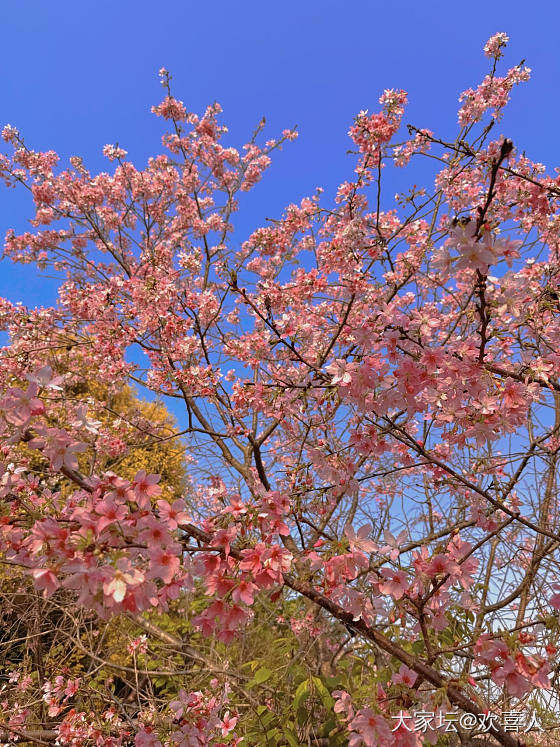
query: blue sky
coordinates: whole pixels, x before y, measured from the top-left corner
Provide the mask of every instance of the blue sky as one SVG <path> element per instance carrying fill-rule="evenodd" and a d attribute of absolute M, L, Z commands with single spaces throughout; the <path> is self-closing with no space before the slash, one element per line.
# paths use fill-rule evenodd
<path fill-rule="evenodd" d="M 507 116 L 495 131 L 508 136 L 532 158 L 554 165 L 559 159 L 558 123 L 560 66 L 557 33 L 560 23 L 560 6 L 551 0 L 530 5 L 514 0 L 475 0 L 467 4 L 436 0 L 413 1 L 286 0 L 282 4 L 250 1 L 195 3 L 185 0 L 123 0 L 116 2 L 20 0 L 2 5 L 3 39 L 0 51 L 1 122 L 16 125 L 33 149 L 56 149 L 62 156 L 81 155 L 92 170 L 108 168 L 100 150 L 105 143 L 119 142 L 138 166 L 160 149 L 161 124 L 149 111 L 162 95 L 157 72 L 163 65 L 172 72 L 175 95 L 196 112 L 215 100 L 221 102 L 234 146 L 242 144 L 264 114 L 270 137 L 297 123 L 301 137 L 276 156 L 272 169 L 247 201 L 236 238 L 240 241 L 267 216 L 278 217 L 284 206 L 324 185 L 329 195 L 349 175 L 352 163 L 345 151 L 351 146 L 346 133 L 354 115 L 363 107 L 374 111 L 383 88 L 405 88 L 411 101 L 404 121 L 429 128 L 447 138 L 455 133 L 457 98 L 460 91 L 480 81 L 489 63 L 482 53 L 483 42 L 495 31 L 507 31 L 511 39 L 504 62 L 509 68 L 524 58 L 533 70 L 532 82 L 516 90 Z M 0 266 L 0 295 L 32 305 L 50 303 L 54 300 L 55 282 L 39 277 L 33 268 L 4 262 Z M 3 189 L 0 200 L 0 236 L 10 227 L 24 231 L 30 211 L 26 197 Z"/>

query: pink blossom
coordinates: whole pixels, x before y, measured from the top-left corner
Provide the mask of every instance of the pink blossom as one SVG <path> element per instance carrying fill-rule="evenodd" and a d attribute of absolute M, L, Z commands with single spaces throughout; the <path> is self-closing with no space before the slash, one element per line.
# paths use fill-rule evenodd
<path fill-rule="evenodd" d="M 39 389 L 38 385 L 32 381 L 25 391 L 18 387 L 13 387 L 8 391 L 8 395 L 0 405 L 4 409 L 6 419 L 14 425 L 22 427 L 27 424 L 32 416 L 40 414 L 44 412 L 44 407 L 43 403 L 37 396 Z"/>
<path fill-rule="evenodd" d="M 394 736 L 391 731 L 387 722 L 383 716 L 374 713 L 371 708 L 360 709 L 349 724 L 349 729 L 355 732 L 361 737 L 362 743 L 368 747 L 391 747 L 394 743 Z"/>
<path fill-rule="evenodd" d="M 46 365 L 37 369 L 26 375 L 27 380 L 42 388 L 46 388 L 56 391 L 62 391 L 64 378 L 61 376 L 54 376 L 51 366 Z"/>
<path fill-rule="evenodd" d="M 243 559 L 240 563 L 239 566 L 241 570 L 250 571 L 253 575 L 259 572 L 263 565 L 266 555 L 266 546 L 262 543 L 257 543 L 254 548 L 243 549 L 241 552 Z"/>
<path fill-rule="evenodd" d="M 31 574 L 34 579 L 36 587 L 40 590 L 43 590 L 44 596 L 49 596 L 61 585 L 54 571 L 50 568 L 36 568 L 31 571 Z"/>
<path fill-rule="evenodd" d="M 371 524 L 366 524 L 359 528 L 356 533 L 351 525 L 347 525 L 344 531 L 349 541 L 351 551 L 357 550 L 368 553 L 375 552 L 377 549 L 377 544 L 368 538 L 372 531 L 372 527 Z"/>
<path fill-rule="evenodd" d="M 355 366 L 342 359 L 337 359 L 325 369 L 332 376 L 331 383 L 333 384 L 338 384 L 341 386 L 346 386 L 350 384 L 352 380 L 352 374 L 355 368 Z"/>
<path fill-rule="evenodd" d="M 136 747 L 161 747 L 161 742 L 157 736 L 157 734 L 149 727 L 143 727 L 137 731 L 135 738 L 135 743 Z"/>
<path fill-rule="evenodd" d="M 502 55 L 501 49 L 506 46 L 509 41 L 509 38 L 507 34 L 503 32 L 497 32 L 489 39 L 484 47 L 484 51 L 485 55 L 492 58 L 499 59 Z"/>
<path fill-rule="evenodd" d="M 82 405 L 77 408 L 75 419 L 71 423 L 72 427 L 77 428 L 81 428 L 92 434 L 96 435 L 100 435 L 99 426 L 101 426 L 101 421 L 95 420 L 88 417 L 87 410 L 87 405 Z"/>
<path fill-rule="evenodd" d="M 113 498 L 108 496 L 95 505 L 95 513 L 100 517 L 96 522 L 96 526 L 97 532 L 101 532 L 106 527 L 113 523 L 121 522 L 128 514 L 126 507 L 121 504 L 117 504 Z"/>
<path fill-rule="evenodd" d="M 390 595 L 397 600 L 401 598 L 408 589 L 408 581 L 406 573 L 403 571 L 398 571 L 388 568 L 380 568 L 380 574 L 386 579 L 378 583 L 381 593 Z"/>
<path fill-rule="evenodd" d="M 161 488 L 157 484 L 160 479 L 160 475 L 147 475 L 145 470 L 141 470 L 136 473 L 133 483 L 133 487 L 138 505 L 144 508 L 149 508 L 150 504 L 150 498 L 161 493 Z"/>
<path fill-rule="evenodd" d="M 128 644 L 127 649 L 130 654 L 137 653 L 142 654 L 147 651 L 147 635 L 142 635 L 134 639 Z"/>
<path fill-rule="evenodd" d="M 171 540 L 171 536 L 165 523 L 152 514 L 150 514 L 138 522 L 139 536 L 139 540 L 143 542 L 150 548 L 170 545 Z"/>
<path fill-rule="evenodd" d="M 238 720 L 238 716 L 230 716 L 229 711 L 226 711 L 219 725 L 221 731 L 221 735 L 225 737 L 234 729 L 236 725 Z"/>
<path fill-rule="evenodd" d="M 514 662 L 508 658 L 503 663 L 503 664 L 492 669 L 492 680 L 499 685 L 504 685 L 509 693 L 516 697 L 521 698 L 529 692 L 532 688 L 531 683 L 516 670 Z"/>
<path fill-rule="evenodd" d="M 123 559 L 118 561 L 116 568 L 107 568 L 106 571 L 109 578 L 103 584 L 103 592 L 110 602 L 120 603 L 124 600 L 129 588 L 139 585 L 144 579 L 143 573 L 137 569 L 131 568 L 127 561 Z"/>
<path fill-rule="evenodd" d="M 387 544 L 381 547 L 379 551 L 382 554 L 388 555 L 389 558 L 394 561 L 399 557 L 400 551 L 400 546 L 406 541 L 407 534 L 406 530 L 402 530 L 399 535 L 395 538 L 393 534 L 387 529 L 384 532 L 384 539 Z"/>
<path fill-rule="evenodd" d="M 178 557 L 170 551 L 162 548 L 155 548 L 150 550 L 150 566 L 149 577 L 154 578 L 159 577 L 164 583 L 169 584 L 179 569 L 180 561 Z"/>
<path fill-rule="evenodd" d="M 242 579 L 233 590 L 232 597 L 235 602 L 243 602 L 249 606 L 253 604 L 253 596 L 258 587 L 251 582 L 244 579 Z"/>
<path fill-rule="evenodd" d="M 395 684 L 402 684 L 407 687 L 412 688 L 417 680 L 417 676 L 416 672 L 408 667 L 404 664 L 402 664 L 398 672 L 392 676 L 392 682 Z"/>
<path fill-rule="evenodd" d="M 183 499 L 177 499 L 170 504 L 168 501 L 162 500 L 157 501 L 157 505 L 161 519 L 171 531 L 179 526 L 189 523 L 189 517 L 185 510 L 186 505 Z"/>
<path fill-rule="evenodd" d="M 332 691 L 332 697 L 336 700 L 333 708 L 334 712 L 344 714 L 348 720 L 352 718 L 354 714 L 351 697 L 348 692 L 340 690 Z"/>
<path fill-rule="evenodd" d="M 68 699 L 74 696 L 78 690 L 81 682 L 81 678 L 77 678 L 74 680 L 68 680 L 65 688 L 64 693 Z"/>
<path fill-rule="evenodd" d="M 36 427 L 38 436 L 29 441 L 30 448 L 36 449 L 40 449 L 50 461 L 52 470 L 57 471 L 63 468 L 74 470 L 78 470 L 78 464 L 76 454 L 87 450 L 87 444 L 73 440 L 64 430 L 56 428 L 48 428 L 41 425 Z"/>
<path fill-rule="evenodd" d="M 459 566 L 452 558 L 446 555 L 435 555 L 427 565 L 424 572 L 429 576 L 433 576 L 453 574 L 457 574 L 459 571 Z"/>
<path fill-rule="evenodd" d="M 471 219 L 460 222 L 449 230 L 449 237 L 445 245 L 455 249 L 460 253 L 456 263 L 456 269 L 477 269 L 484 274 L 488 272 L 489 266 L 495 263 L 496 257 L 492 249 L 492 239 L 489 232 L 484 232 L 483 238 L 479 240 L 477 236 L 477 222 Z"/>

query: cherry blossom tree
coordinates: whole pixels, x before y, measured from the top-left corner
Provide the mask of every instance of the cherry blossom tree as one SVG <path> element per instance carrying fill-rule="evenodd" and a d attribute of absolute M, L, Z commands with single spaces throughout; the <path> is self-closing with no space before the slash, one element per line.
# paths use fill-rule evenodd
<path fill-rule="evenodd" d="M 378 112 L 360 111 L 349 131 L 355 168 L 329 204 L 319 190 L 240 242 L 234 231 L 236 213 L 281 146 L 297 135 L 291 129 L 261 145 L 261 126 L 241 151 L 226 144 L 217 104 L 198 117 L 173 96 L 168 71 L 159 71 L 166 98 L 152 110 L 166 122 L 162 153 L 138 170 L 118 145 L 104 147 L 110 170 L 93 176 L 78 156 L 61 169 L 55 152 L 33 152 L 11 125 L 2 131 L 10 150 L 0 162 L 4 182 L 30 190 L 35 206 L 31 232 L 7 234 L 4 255 L 59 274 L 58 304 L 46 310 L 0 300 L 1 326 L 9 335 L 0 367 L 2 460 L 0 542 L 4 573 L 27 577 L 42 598 L 69 608 L 83 629 L 126 615 L 145 630 L 129 644 L 138 701 L 133 715 L 114 693 L 84 708 L 91 673 L 39 672 L 27 683 L 17 670 L 3 688 L 3 739 L 117 745 L 327 744 L 331 745 L 554 744 L 558 701 L 559 517 L 556 482 L 560 444 L 560 176 L 523 155 L 528 146 L 494 134 L 514 87 L 530 77 L 522 63 L 498 75 L 507 36 L 498 32 L 484 47 L 492 69 L 480 85 L 461 94 L 456 139 L 448 141 L 428 130 L 403 126 L 406 92 L 384 90 Z M 188 495 L 163 493 L 159 477 L 140 467 L 127 477 L 103 466 L 103 455 L 121 449 L 96 414 L 112 409 L 107 397 L 132 384 L 184 409 L 181 424 L 191 485 Z M 311 672 L 294 685 L 290 707 L 281 714 L 273 697 L 282 665 L 259 666 L 263 653 L 238 655 L 264 609 L 277 639 L 283 626 L 315 643 Z M 145 685 L 160 675 L 143 663 L 152 639 L 176 646 L 176 690 L 159 692 Z M 211 640 L 226 658 L 203 689 L 191 689 L 185 660 L 199 656 L 188 640 Z M 433 166 L 433 187 L 410 187 L 418 158 Z M 170 634 L 164 623 L 177 609 L 188 620 L 189 635 Z M 405 185 L 395 200 L 386 194 L 387 169 Z M 126 426 L 150 435 L 153 424 L 132 414 Z M 39 723 L 31 705 L 39 688 L 46 707 Z M 107 384 L 97 395 L 83 386 L 91 377 Z M 229 667 L 228 649 L 252 676 Z"/>

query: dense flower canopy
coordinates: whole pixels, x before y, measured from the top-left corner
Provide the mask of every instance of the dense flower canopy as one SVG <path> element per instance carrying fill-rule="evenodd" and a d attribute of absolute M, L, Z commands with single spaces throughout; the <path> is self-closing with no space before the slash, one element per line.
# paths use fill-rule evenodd
<path fill-rule="evenodd" d="M 76 744 L 198 745 L 245 744 L 413 745 L 450 743 L 482 732 L 501 745 L 541 744 L 556 726 L 560 527 L 556 484 L 560 435 L 560 179 L 521 153 L 526 146 L 494 133 L 514 86 L 530 78 L 523 64 L 496 75 L 508 36 L 498 32 L 484 47 L 492 68 L 480 85 L 461 94 L 457 137 L 449 142 L 412 125 L 402 140 L 406 92 L 386 89 L 377 112 L 360 111 L 350 130 L 356 168 L 328 206 L 320 190 L 240 242 L 234 230 L 236 212 L 269 165 L 272 153 L 297 135 L 293 130 L 261 145 L 261 125 L 242 150 L 227 146 L 218 104 L 197 117 L 173 96 L 168 71 L 159 71 L 166 98 L 152 110 L 168 124 L 161 153 L 138 170 L 116 144 L 104 147 L 110 170 L 93 176 L 79 157 L 60 169 L 55 152 L 33 152 L 13 126 L 2 130 L 10 151 L 0 159 L 0 173 L 7 186 L 26 186 L 36 206 L 31 232 L 7 234 L 4 255 L 59 274 L 58 305 L 46 310 L 0 300 L 0 323 L 10 340 L 0 353 L 2 472 L 0 487 L 0 553 L 15 594 L 31 578 L 40 599 L 68 606 L 87 628 L 126 615 L 145 630 L 128 645 L 136 678 L 129 706 L 88 690 L 90 667 L 31 676 L 22 664 L 2 691 L 5 734 Z M 261 620 L 266 609 L 275 624 L 324 642 L 281 725 L 255 733 L 243 703 L 281 715 L 272 693 L 248 697 L 273 674 L 261 666 L 243 691 L 225 664 L 204 689 L 172 688 L 156 693 L 149 680 L 161 666 L 147 666 L 148 635 L 179 646 L 206 638 L 233 647 Z M 139 411 L 115 409 L 114 397 L 130 383 L 184 408 L 180 431 L 189 468 L 189 490 L 174 490 L 142 466 L 125 476 L 119 470 L 133 433 L 160 443 L 172 437 Z M 386 170 L 411 169 L 420 158 L 433 165 L 434 188 L 406 188 L 390 203 L 384 189 Z M 180 640 L 159 623 L 186 597 L 189 635 Z M 311 725 L 297 710 L 312 693 L 326 713 Z M 534 714 L 522 735 L 507 727 L 503 713 Z M 33 705 L 39 691 L 49 710 L 41 719 Z"/>

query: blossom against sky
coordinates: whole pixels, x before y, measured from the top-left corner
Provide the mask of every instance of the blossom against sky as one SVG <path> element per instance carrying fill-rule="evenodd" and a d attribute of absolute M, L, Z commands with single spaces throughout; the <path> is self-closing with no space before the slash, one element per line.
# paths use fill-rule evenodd
<path fill-rule="evenodd" d="M 248 0 L 207 4 L 171 0 L 157 7 L 149 1 L 77 3 L 64 0 L 49 4 L 28 0 L 3 7 L 4 36 L 0 53 L 2 124 L 11 123 L 21 131 L 32 149 L 54 149 L 64 158 L 80 154 L 92 171 L 109 168 L 101 153 L 105 144 L 118 142 L 140 168 L 158 148 L 161 128 L 149 109 L 162 97 L 157 72 L 164 65 L 173 75 L 174 94 L 196 113 L 215 100 L 221 102 L 234 145 L 242 144 L 264 114 L 269 138 L 296 124 L 301 136 L 274 159 L 272 170 L 248 199 L 238 224 L 239 242 L 267 217 L 278 217 L 285 205 L 313 192 L 318 185 L 331 190 L 347 177 L 352 166 L 345 152 L 352 144 L 346 135 L 355 115 L 362 109 L 375 110 L 383 88 L 405 89 L 410 95 L 405 121 L 452 137 L 456 130 L 457 98 L 461 90 L 480 82 L 488 67 L 481 46 L 498 30 L 510 35 L 505 64 L 512 66 L 524 55 L 533 72 L 530 84 L 517 88 L 500 129 L 535 160 L 554 161 L 558 147 L 556 127 L 558 103 L 554 95 L 560 71 L 556 37 L 560 8 L 551 2 L 531 6 L 499 0 L 492 3 L 474 0 L 467 7 L 439 0 L 417 3 L 411 1 L 345 0 L 287 0 L 281 6 Z M 0 295 L 34 304 L 53 302 L 56 284 L 38 276 L 34 268 L 2 263 Z M 23 192 L 4 193 L 0 215 L 0 236 L 9 228 L 24 229 L 31 210 Z"/>

